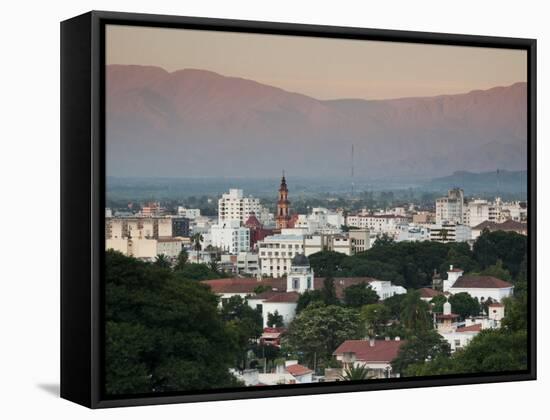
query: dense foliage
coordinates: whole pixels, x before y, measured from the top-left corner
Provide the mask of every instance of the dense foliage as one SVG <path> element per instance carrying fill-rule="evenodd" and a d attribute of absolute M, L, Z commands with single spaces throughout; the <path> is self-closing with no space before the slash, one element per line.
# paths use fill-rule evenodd
<path fill-rule="evenodd" d="M 218 298 L 199 282 L 178 279 L 172 271 L 154 264 L 148 264 L 112 251 L 106 251 L 106 275 L 105 279 L 106 295 L 105 317 L 106 321 L 106 390 L 108 394 L 125 394 L 217 388 L 238 385 L 228 370 L 234 363 L 238 348 L 235 334 L 221 319 L 218 312 Z"/>
<path fill-rule="evenodd" d="M 331 361 L 333 351 L 346 340 L 364 338 L 364 325 L 357 310 L 334 305 L 326 305 L 322 303 L 317 303 L 308 306 L 298 315 L 290 325 L 286 337 L 286 343 L 290 349 L 301 354 L 304 361 L 311 367 L 327 366 Z"/>
<path fill-rule="evenodd" d="M 525 236 L 512 232 L 493 231 L 484 231 L 474 244 L 473 251 L 466 243 L 412 242 L 395 242 L 387 237 L 382 237 L 376 240 L 371 249 L 353 256 L 348 256 L 332 251 L 324 251 L 311 255 L 308 260 L 317 276 L 352 277 L 371 277 L 391 281 L 395 284 L 414 289 L 431 285 L 434 272 L 439 272 L 444 279 L 450 264 L 461 268 L 467 273 L 478 273 L 490 275 L 516 282 L 525 276 L 525 264 L 527 240 Z"/>

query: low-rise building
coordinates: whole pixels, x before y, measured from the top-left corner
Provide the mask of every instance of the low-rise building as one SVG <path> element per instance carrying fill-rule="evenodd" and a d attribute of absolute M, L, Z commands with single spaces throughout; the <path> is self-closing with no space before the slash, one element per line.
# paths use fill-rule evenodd
<path fill-rule="evenodd" d="M 258 254 L 253 253 L 249 252 L 239 252 L 236 261 L 236 265 L 237 273 L 243 274 L 256 275 L 259 273 L 260 267 L 259 258 Z"/>
<path fill-rule="evenodd" d="M 472 237 L 472 231 L 470 227 L 465 225 L 452 223 L 445 223 L 439 224 L 430 225 L 430 240 L 433 242 L 449 243 L 452 242 L 466 242 L 471 241 Z"/>
<path fill-rule="evenodd" d="M 346 340 L 333 352 L 333 356 L 342 363 L 344 370 L 350 366 L 359 367 L 366 367 L 370 372 L 370 377 L 375 378 L 384 378 L 399 377 L 399 374 L 392 371 L 391 363 L 397 356 L 401 347 L 406 341 L 397 337 L 393 340 L 388 339 L 384 340 L 377 340 L 373 339 L 367 340 Z"/>
<path fill-rule="evenodd" d="M 156 240 L 156 255 L 164 255 L 170 258 L 176 258 L 183 249 L 183 241 L 178 238 L 160 238 Z"/>
<path fill-rule="evenodd" d="M 285 368 L 286 372 L 292 375 L 296 380 L 296 382 L 301 384 L 313 382 L 313 371 L 305 366 L 299 364 L 297 360 L 286 360 L 285 363 Z"/>
<path fill-rule="evenodd" d="M 512 220 L 508 220 L 501 223 L 498 223 L 486 221 L 481 223 L 477 225 L 472 228 L 472 239 L 475 240 L 479 237 L 484 230 L 487 230 L 491 232 L 496 231 L 514 232 L 523 235 L 527 235 L 528 230 L 527 223 L 524 223 Z"/>
<path fill-rule="evenodd" d="M 262 276 L 271 277 L 281 277 L 289 273 L 292 260 L 295 256 L 304 252 L 304 235 L 298 234 L 279 234 L 266 237 L 262 240 L 258 242 L 258 252 L 260 260 L 260 268 Z"/>
<path fill-rule="evenodd" d="M 346 255 L 354 255 L 360 252 L 364 252 L 370 248 L 370 235 L 368 229 L 351 229 L 348 233 L 324 234 L 304 235 L 304 252 L 307 257 L 315 253 L 323 251 L 332 251 L 342 253 Z"/>
<path fill-rule="evenodd" d="M 178 206 L 177 211 L 178 216 L 193 220 L 201 216 L 201 210 L 197 208 L 186 208 L 182 206 Z"/>
<path fill-rule="evenodd" d="M 371 232 L 377 235 L 381 235 L 385 234 L 392 237 L 396 237 L 399 232 L 399 225 L 408 223 L 409 219 L 405 216 L 389 215 L 367 215 L 359 214 L 357 215 L 348 215 L 346 222 L 347 226 L 356 228 L 367 229 Z"/>
<path fill-rule="evenodd" d="M 224 251 L 232 254 L 236 254 L 240 252 L 247 252 L 250 248 L 250 232 L 248 228 L 240 225 L 240 222 L 236 221 L 231 221 L 211 226 L 211 243 L 213 247 L 216 247 Z"/>

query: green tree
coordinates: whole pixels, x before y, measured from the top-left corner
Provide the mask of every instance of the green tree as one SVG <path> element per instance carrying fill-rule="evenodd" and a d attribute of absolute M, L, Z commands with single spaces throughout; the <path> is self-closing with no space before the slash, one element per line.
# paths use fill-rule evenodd
<path fill-rule="evenodd" d="M 156 256 L 154 263 L 157 267 L 166 269 L 170 269 L 171 267 L 170 262 L 166 256 L 167 255 L 161 254 Z"/>
<path fill-rule="evenodd" d="M 178 281 L 172 272 L 150 263 L 145 263 L 113 251 L 105 251 L 105 303 L 106 339 L 105 356 L 106 390 L 109 395 L 210 389 L 238 385 L 228 370 L 233 364 L 237 348 L 233 343 L 231 332 L 225 326 L 218 313 L 218 298 L 200 283 Z"/>
<path fill-rule="evenodd" d="M 260 294 L 267 291 L 271 291 L 272 289 L 273 288 L 267 285 L 259 285 L 254 288 L 254 293 L 256 294 Z"/>
<path fill-rule="evenodd" d="M 502 322 L 502 327 L 509 331 L 527 331 L 528 325 L 528 313 L 527 296 L 524 294 L 521 295 L 504 299 L 503 302 L 505 306 L 505 316 Z"/>
<path fill-rule="evenodd" d="M 233 339 L 238 349 L 236 364 L 238 368 L 242 370 L 247 368 L 248 357 L 247 356 L 248 351 L 252 349 L 253 345 L 261 335 L 263 330 L 263 321 L 261 313 L 257 310 L 252 308 L 247 304 L 246 300 L 237 295 L 222 303 L 221 316 L 226 323 L 233 335 Z"/>
<path fill-rule="evenodd" d="M 380 336 L 385 334 L 391 315 L 389 308 L 381 303 L 375 303 L 362 306 L 360 314 L 362 320 L 365 324 L 366 331 L 371 336 Z"/>
<path fill-rule="evenodd" d="M 188 260 L 188 254 L 186 250 L 182 248 L 182 249 L 178 255 L 174 269 L 175 270 L 182 270 L 186 267 Z"/>
<path fill-rule="evenodd" d="M 481 270 L 497 264 L 498 260 L 502 260 L 502 267 L 510 272 L 512 278 L 516 278 L 522 269 L 522 264 L 526 258 L 527 248 L 527 236 L 513 232 L 497 231 L 491 232 L 485 229 L 473 245 L 473 254 L 478 263 Z"/>
<path fill-rule="evenodd" d="M 400 323 L 408 330 L 415 334 L 431 329 L 433 326 L 432 320 L 429 311 L 430 309 L 428 303 L 424 301 L 420 298 L 420 292 L 416 290 L 409 290 L 401 303 Z"/>
<path fill-rule="evenodd" d="M 338 305 L 340 302 L 337 296 L 334 282 L 334 278 L 331 276 L 329 276 L 324 279 L 323 283 L 323 287 L 321 291 L 324 303 L 327 305 Z"/>
<path fill-rule="evenodd" d="M 215 279 L 226 276 L 225 274 L 212 271 L 210 267 L 206 264 L 188 264 L 180 269 L 175 271 L 176 277 L 183 280 L 194 280 L 199 281 L 204 280 Z"/>
<path fill-rule="evenodd" d="M 395 320 L 399 320 L 401 313 L 401 307 L 402 303 L 406 296 L 406 294 L 397 294 L 383 300 L 382 303 L 384 306 L 388 308 L 391 318 Z"/>
<path fill-rule="evenodd" d="M 446 296 L 442 295 L 438 295 L 431 299 L 430 304 L 431 302 L 432 308 L 432 312 L 435 313 L 442 313 L 443 311 L 443 306 L 446 301 L 447 303 L 447 299 Z"/>
<path fill-rule="evenodd" d="M 331 276 L 332 274 L 340 271 L 342 262 L 346 257 L 346 255 L 338 252 L 332 251 L 321 251 L 313 254 L 308 257 L 311 268 L 312 268 L 317 276 L 324 277 Z"/>
<path fill-rule="evenodd" d="M 466 318 L 472 316 L 476 316 L 480 314 L 481 308 L 478 300 L 465 292 L 454 294 L 449 297 L 449 303 L 451 304 L 452 312 L 459 315 L 463 318 Z"/>
<path fill-rule="evenodd" d="M 218 261 L 215 260 L 211 260 L 208 265 L 209 268 L 211 272 L 218 274 L 219 274 L 220 270 L 220 266 Z"/>
<path fill-rule="evenodd" d="M 302 352 L 304 358 L 310 366 L 317 366 L 326 365 L 331 362 L 333 352 L 343 341 L 351 339 L 361 339 L 364 335 L 364 328 L 358 312 L 354 309 L 334 305 L 328 306 L 318 303 L 307 306 L 290 324 L 286 336 L 287 343 L 291 350 Z"/>
<path fill-rule="evenodd" d="M 438 357 L 448 357 L 450 354 L 450 346 L 446 340 L 434 330 L 424 330 L 408 338 L 407 342 L 402 345 L 396 358 L 392 362 L 392 367 L 393 371 L 404 375 L 410 365 L 421 363 L 428 363 Z"/>
<path fill-rule="evenodd" d="M 513 282 L 512 276 L 508 270 L 504 268 L 502 259 L 498 259 L 494 265 L 489 266 L 482 270 L 477 274 L 487 276 L 492 276 L 509 282 Z"/>
<path fill-rule="evenodd" d="M 364 380 L 368 379 L 369 369 L 365 366 L 358 366 L 350 365 L 344 369 L 343 374 L 339 377 L 345 381 L 351 381 Z"/>
<path fill-rule="evenodd" d="M 482 331 L 464 348 L 454 353 L 451 357 L 439 356 L 429 363 L 419 363 L 409 365 L 404 376 L 424 376 L 448 374 L 464 374 L 518 371 L 526 370 L 528 365 L 527 334 L 525 330 L 509 331 L 502 329 L 487 329 Z"/>
<path fill-rule="evenodd" d="M 324 302 L 323 294 L 321 290 L 307 290 L 300 295 L 297 302 L 296 313 L 298 314 L 304 309 L 313 303 Z"/>
<path fill-rule="evenodd" d="M 378 302 L 379 298 L 375 290 L 373 290 L 371 286 L 365 283 L 360 284 L 352 285 L 344 289 L 344 301 L 347 306 L 356 307 L 360 307 L 364 305 L 372 304 Z"/>
<path fill-rule="evenodd" d="M 267 322 L 268 327 L 283 327 L 284 323 L 283 316 L 279 314 L 279 313 L 276 309 L 276 311 L 272 313 L 268 313 Z"/>
<path fill-rule="evenodd" d="M 193 246 L 193 248 L 196 252 L 197 260 L 197 264 L 199 261 L 199 254 L 202 248 L 202 242 L 204 239 L 202 235 L 203 234 L 197 233 L 191 236 L 191 242 Z"/>

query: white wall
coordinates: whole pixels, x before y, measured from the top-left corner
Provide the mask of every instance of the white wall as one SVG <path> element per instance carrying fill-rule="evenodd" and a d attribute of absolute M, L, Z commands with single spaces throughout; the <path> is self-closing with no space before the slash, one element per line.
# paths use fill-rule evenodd
<path fill-rule="evenodd" d="M 451 294 L 455 294 L 465 292 L 469 293 L 472 297 L 476 298 L 480 301 L 482 297 L 486 300 L 490 297 L 495 300 L 500 301 L 504 298 L 508 297 L 512 294 L 513 288 L 492 289 L 486 288 L 454 288 L 454 287 L 449 290 Z"/>
<path fill-rule="evenodd" d="M 294 319 L 297 305 L 297 303 L 283 302 L 263 302 L 262 307 L 262 314 L 264 323 L 264 327 L 267 327 L 268 314 L 278 311 L 279 315 L 282 315 L 285 326 L 286 326 Z"/>
<path fill-rule="evenodd" d="M 49 244 L 33 256 L 33 264 L 29 264 L 28 256 L 14 251 L 27 248 L 28 238 L 33 236 L 35 227 L 8 223 L 5 236 L 14 239 L 7 250 L 12 263 L 3 265 L 0 274 L 3 279 L 21 278 L 21 267 L 29 268 L 24 281 L 5 281 L 4 296 L 25 296 L 26 311 L 22 310 L 20 298 L 5 299 L 0 307 L 0 315 L 3 320 L 13 320 L 16 313 L 18 322 L 3 322 L 3 340 L 17 344 L 1 346 L 0 354 L 3 365 L 0 392 L 4 397 L 0 411 L 3 418 L 39 418 L 47 414 L 60 420 L 71 419 L 151 419 L 212 418 L 243 419 L 243 413 L 262 413 L 262 420 L 277 420 L 299 416 L 320 419 L 336 419 L 342 417 L 343 409 L 353 412 L 368 408 L 370 418 L 405 417 L 412 420 L 426 418 L 428 412 L 439 413 L 447 420 L 462 420 L 468 416 L 503 420 L 524 418 L 527 412 L 542 413 L 547 410 L 547 391 L 550 387 L 550 363 L 544 356 L 539 359 L 539 381 L 533 382 L 509 383 L 415 389 L 369 393 L 348 393 L 287 398 L 247 400 L 91 411 L 58 398 L 59 370 L 59 109 L 59 21 L 92 9 L 130 11 L 332 25 L 479 34 L 539 38 L 538 123 L 538 150 L 540 163 L 550 161 L 550 123 L 550 85 L 550 29 L 546 2 L 538 0 L 511 1 L 501 0 L 463 0 L 458 4 L 432 0 L 413 2 L 406 0 L 359 2 L 350 0 L 330 1 L 311 1 L 279 0 L 275 2 L 261 2 L 249 0 L 217 1 L 206 0 L 166 1 L 82 0 L 78 2 L 6 2 L 3 7 L 4 21 L 2 26 L 3 54 L 7 63 L 3 68 L 3 109 L 9 117 L 3 120 L 2 164 L 0 168 L 4 198 L 19 205 L 19 216 L 30 220 L 35 217 L 36 203 L 48 203 L 41 207 L 41 216 L 49 221 L 41 231 Z M 550 347 L 549 337 L 550 311 L 543 310 L 543 298 L 550 296 L 549 282 L 540 281 L 538 285 L 539 313 L 539 355 L 545 355 Z M 541 209 L 550 208 L 550 166 L 539 164 L 538 199 Z M 538 222 L 539 238 L 550 237 L 550 218 L 541 217 Z M 539 256 L 550 255 L 550 242 L 540 240 Z M 0 211 L 2 216 L 12 215 L 13 206 L 4 206 Z M 417 406 L 419 401 L 429 401 L 429 408 Z"/>

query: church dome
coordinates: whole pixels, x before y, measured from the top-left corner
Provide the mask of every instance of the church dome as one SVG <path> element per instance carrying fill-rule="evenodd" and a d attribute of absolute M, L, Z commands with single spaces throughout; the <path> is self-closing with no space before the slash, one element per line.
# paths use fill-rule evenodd
<path fill-rule="evenodd" d="M 306 254 L 297 254 L 292 260 L 292 266 L 302 266 L 308 267 L 310 266 L 308 258 L 304 255 Z"/>

